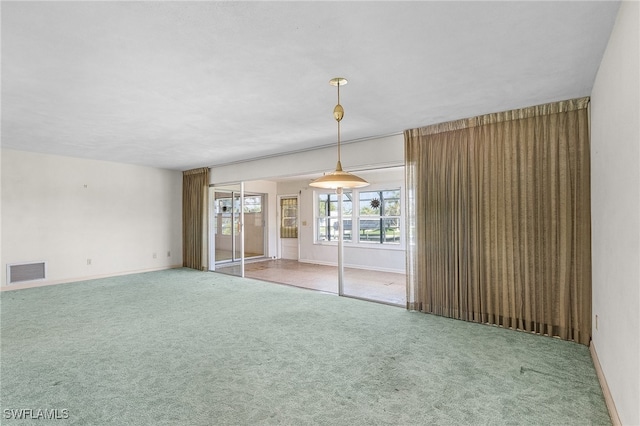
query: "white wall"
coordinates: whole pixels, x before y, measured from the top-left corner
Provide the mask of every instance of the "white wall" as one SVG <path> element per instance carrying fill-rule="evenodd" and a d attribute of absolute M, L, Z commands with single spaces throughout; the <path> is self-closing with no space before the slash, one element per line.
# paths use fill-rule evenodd
<path fill-rule="evenodd" d="M 591 97 L 591 152 L 593 299 L 593 342 L 622 424 L 627 425 L 640 425 L 640 182 L 640 2 L 623 2 L 595 81 Z"/>
<path fill-rule="evenodd" d="M 319 149 L 288 154 L 232 164 L 211 167 L 211 184 L 219 184 L 258 180 L 262 179 L 275 180 L 280 177 L 286 177 L 327 172 L 335 169 L 336 161 L 336 146 L 332 146 Z M 343 144 L 341 151 L 341 159 L 344 170 L 349 171 L 400 165 L 404 164 L 404 135 L 395 135 L 390 137 L 376 138 Z"/>
<path fill-rule="evenodd" d="M 48 279 L 29 283 L 40 285 L 180 266 L 182 262 L 181 222 L 182 176 L 181 172 L 108 162 L 73 158 L 2 149 L 2 286 L 6 286 L 6 264 L 36 261 L 48 261 Z"/>

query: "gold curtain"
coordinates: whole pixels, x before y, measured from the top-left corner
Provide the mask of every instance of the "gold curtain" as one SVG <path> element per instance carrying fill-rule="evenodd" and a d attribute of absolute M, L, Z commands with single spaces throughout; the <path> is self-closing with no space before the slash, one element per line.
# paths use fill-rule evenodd
<path fill-rule="evenodd" d="M 207 167 L 189 170 L 183 172 L 183 261 L 183 266 L 199 270 L 208 270 L 207 247 L 207 216 L 209 176 L 209 170 Z"/>
<path fill-rule="evenodd" d="M 407 308 L 465 320 L 534 332 L 589 344 L 591 332 L 590 173 L 588 107 L 589 98 L 571 100 L 488 115 L 405 131 L 405 145 L 408 215 Z"/>

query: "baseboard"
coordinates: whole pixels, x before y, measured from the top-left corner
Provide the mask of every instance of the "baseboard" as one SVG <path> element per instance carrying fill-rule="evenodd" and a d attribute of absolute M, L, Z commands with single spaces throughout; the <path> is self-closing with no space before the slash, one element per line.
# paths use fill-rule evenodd
<path fill-rule="evenodd" d="M 83 281 L 126 275 L 141 273 L 158 271 L 179 268 L 183 265 L 171 265 L 162 267 L 137 270 L 113 273 L 80 277 L 59 280 L 47 281 L 43 282 L 43 281 L 21 284 L 7 285 L 0 287 L 0 292 L 47 286 Z"/>
<path fill-rule="evenodd" d="M 619 417 L 603 371 L 600 364 L 593 341 L 591 341 L 589 348 L 599 382 L 600 383 L 605 401 L 613 426 L 621 426 L 622 424 Z"/>

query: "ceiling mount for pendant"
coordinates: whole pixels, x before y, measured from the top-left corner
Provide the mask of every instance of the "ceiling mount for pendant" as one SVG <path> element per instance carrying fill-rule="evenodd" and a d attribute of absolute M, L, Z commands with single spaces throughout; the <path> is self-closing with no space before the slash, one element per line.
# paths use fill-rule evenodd
<path fill-rule="evenodd" d="M 341 142 L 340 123 L 344 116 L 344 109 L 340 103 L 340 86 L 347 85 L 347 79 L 340 77 L 336 77 L 329 81 L 330 85 L 337 87 L 338 97 L 338 102 L 333 111 L 334 118 L 337 122 L 338 129 L 337 136 L 337 162 L 335 171 L 326 174 L 310 183 L 310 186 L 327 189 L 350 188 L 358 188 L 370 185 L 367 181 L 353 174 L 343 171 L 340 156 Z"/>

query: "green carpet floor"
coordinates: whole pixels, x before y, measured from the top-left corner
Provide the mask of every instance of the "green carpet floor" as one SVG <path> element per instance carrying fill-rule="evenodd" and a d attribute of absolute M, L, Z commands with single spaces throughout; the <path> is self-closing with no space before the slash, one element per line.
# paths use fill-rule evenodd
<path fill-rule="evenodd" d="M 2 424 L 121 425 L 251 425 L 256 424 L 317 425 L 568 425 L 611 424 L 587 347 L 556 339 L 411 312 L 395 307 L 213 273 L 179 269 L 0 293 L 1 326 L 0 393 Z M 54 421 L 8 419 L 10 410 L 67 410 L 68 418 Z"/>

